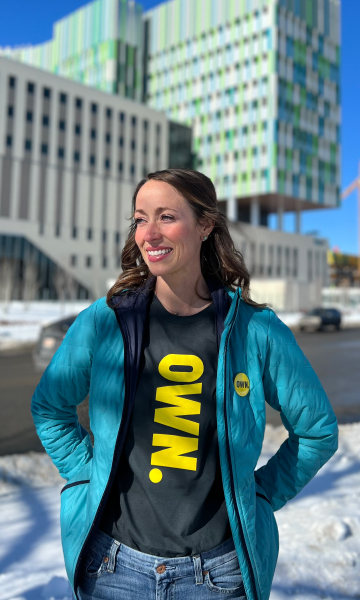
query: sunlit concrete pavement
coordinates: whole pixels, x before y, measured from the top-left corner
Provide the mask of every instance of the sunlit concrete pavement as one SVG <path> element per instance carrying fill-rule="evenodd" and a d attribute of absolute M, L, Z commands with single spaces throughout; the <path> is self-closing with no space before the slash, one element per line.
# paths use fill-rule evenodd
<path fill-rule="evenodd" d="M 311 333 L 296 332 L 295 337 L 318 375 L 336 413 L 340 423 L 359 421 L 360 338 L 358 329 L 346 329 L 336 332 L 332 331 Z M 30 400 L 41 375 L 34 371 L 30 349 L 0 353 L 0 455 L 25 452 L 32 450 L 42 450 L 42 446 L 36 434 L 30 411 Z M 267 405 L 267 421 L 275 425 L 281 423 L 279 414 Z M 85 427 L 89 428 L 86 402 L 78 408 L 80 421 Z"/>

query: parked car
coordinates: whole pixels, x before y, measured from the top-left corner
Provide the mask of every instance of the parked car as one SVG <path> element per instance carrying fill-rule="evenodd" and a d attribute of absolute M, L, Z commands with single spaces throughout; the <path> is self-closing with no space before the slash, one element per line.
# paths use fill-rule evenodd
<path fill-rule="evenodd" d="M 307 330 L 318 331 L 323 330 L 329 326 L 334 326 L 335 329 L 340 329 L 341 323 L 341 314 L 339 310 L 332 308 L 316 308 L 306 313 L 300 320 L 299 325 L 301 331 Z"/>
<path fill-rule="evenodd" d="M 56 351 L 60 346 L 64 338 L 66 333 L 75 320 L 77 315 L 72 315 L 52 323 L 50 325 L 44 326 L 41 330 L 39 338 L 33 352 L 33 360 L 36 371 L 41 372 L 47 367 Z"/>

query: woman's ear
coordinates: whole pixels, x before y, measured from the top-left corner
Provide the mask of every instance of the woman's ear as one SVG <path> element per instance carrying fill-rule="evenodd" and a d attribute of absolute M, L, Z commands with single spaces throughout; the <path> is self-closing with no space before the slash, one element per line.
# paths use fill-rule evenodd
<path fill-rule="evenodd" d="M 200 222 L 199 227 L 200 234 L 203 236 L 205 235 L 209 236 L 215 225 L 215 221 L 209 218 L 205 218 Z"/>

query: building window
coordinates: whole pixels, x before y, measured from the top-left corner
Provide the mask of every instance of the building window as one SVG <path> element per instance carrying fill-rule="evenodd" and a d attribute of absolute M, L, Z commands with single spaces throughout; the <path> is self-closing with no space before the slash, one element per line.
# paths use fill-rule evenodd
<path fill-rule="evenodd" d="M 145 131 L 148 130 L 148 122 L 149 121 L 145 120 L 143 122 L 143 127 Z"/>
<path fill-rule="evenodd" d="M 123 163 L 121 160 L 118 164 L 118 169 L 121 174 L 123 171 Z"/>
<path fill-rule="evenodd" d="M 88 267 L 88 268 L 92 266 L 92 258 L 91 256 L 87 256 L 86 259 L 86 267 Z"/>
<path fill-rule="evenodd" d="M 76 135 L 80 135 L 81 133 L 81 126 L 77 124 L 78 125 L 75 125 L 74 131 Z"/>
<path fill-rule="evenodd" d="M 50 98 L 51 96 L 51 90 L 48 88 L 44 88 L 43 93 L 44 98 Z"/>
<path fill-rule="evenodd" d="M 273 275 L 273 250 L 274 252 L 273 246 L 269 246 L 268 261 L 268 275 L 271 276 Z"/>
<path fill-rule="evenodd" d="M 70 262 L 71 266 L 76 266 L 77 262 L 77 256 L 73 254 L 70 258 Z"/>
<path fill-rule="evenodd" d="M 133 163 L 130 168 L 130 172 L 132 177 L 134 177 L 135 173 L 135 167 Z"/>
<path fill-rule="evenodd" d="M 91 129 L 91 139 L 96 139 L 96 131 L 95 129 Z"/>
<path fill-rule="evenodd" d="M 283 247 L 279 246 L 277 248 L 277 263 L 276 272 L 277 276 L 281 276 L 282 272 L 282 248 Z"/>
<path fill-rule="evenodd" d="M 120 117 L 120 121 L 123 122 L 124 122 L 125 116 L 123 112 L 121 112 L 119 116 Z"/>
<path fill-rule="evenodd" d="M 290 249 L 287 247 L 286 246 L 285 253 L 285 271 L 286 277 L 289 277 L 290 275 Z"/>
<path fill-rule="evenodd" d="M 65 131 L 66 125 L 64 120 L 60 120 L 59 123 L 59 130 L 64 131 Z"/>
<path fill-rule="evenodd" d="M 123 137 L 120 137 L 119 140 L 119 146 L 122 147 L 123 147 Z"/>
<path fill-rule="evenodd" d="M 105 159 L 104 164 L 105 169 L 108 169 L 106 170 L 110 169 L 110 161 L 107 157 L 107 159 Z"/>
<path fill-rule="evenodd" d="M 26 121 L 28 122 L 32 122 L 33 120 L 33 112 L 31 111 L 27 111 L 26 116 Z"/>
<path fill-rule="evenodd" d="M 132 116 L 132 126 L 136 126 L 137 120 L 135 116 Z"/>
<path fill-rule="evenodd" d="M 6 145 L 7 147 L 11 147 L 12 145 L 12 136 L 10 135 L 9 134 L 6 138 Z"/>
<path fill-rule="evenodd" d="M 106 109 L 106 115 L 108 119 L 109 117 L 109 120 L 112 116 L 112 110 L 109 108 Z"/>
<path fill-rule="evenodd" d="M 11 88 L 15 88 L 16 82 L 16 81 L 15 77 L 9 77 L 9 87 Z"/>
<path fill-rule="evenodd" d="M 44 115 L 42 119 L 42 122 L 43 126 L 49 126 L 49 117 L 46 115 Z"/>
<path fill-rule="evenodd" d="M 132 140 L 131 143 L 131 149 L 134 150 L 135 150 L 136 146 L 136 144 L 135 140 Z"/>
<path fill-rule="evenodd" d="M 106 143 L 110 143 L 111 141 L 111 135 L 110 133 L 106 133 L 105 138 Z"/>
<path fill-rule="evenodd" d="M 312 281 L 313 280 L 312 255 L 312 250 L 308 250 L 307 256 L 308 264 L 308 281 Z"/>
<path fill-rule="evenodd" d="M 95 161 L 95 157 L 96 156 L 92 155 L 90 157 L 90 165 L 93 166 L 95 165 L 96 159 Z"/>
<path fill-rule="evenodd" d="M 73 238 L 77 238 L 77 228 L 75 225 L 72 230 L 72 236 Z"/>
<path fill-rule="evenodd" d="M 41 154 L 46 155 L 48 154 L 48 145 L 46 144 L 41 144 Z"/>
<path fill-rule="evenodd" d="M 102 267 L 105 268 L 107 267 L 107 257 L 103 256 L 102 263 Z"/>
<path fill-rule="evenodd" d="M 103 230 L 102 235 L 102 242 L 105 243 L 107 239 L 107 234 L 106 230 Z"/>
<path fill-rule="evenodd" d="M 147 152 L 148 148 L 146 143 L 144 143 L 143 148 L 143 153 L 146 154 L 147 154 Z"/>
<path fill-rule="evenodd" d="M 56 237 L 60 237 L 60 224 L 56 224 L 55 231 L 55 235 Z"/>
<path fill-rule="evenodd" d="M 97 104 L 93 103 L 91 105 L 91 110 L 93 114 L 96 114 L 97 112 Z"/>
<path fill-rule="evenodd" d="M 25 140 L 25 150 L 27 151 L 31 151 L 32 145 L 32 144 L 31 140 Z"/>
<path fill-rule="evenodd" d="M 14 107 L 12 106 L 8 106 L 8 115 L 9 117 L 13 117 L 14 111 Z"/>
<path fill-rule="evenodd" d="M 74 154 L 74 161 L 76 162 L 80 162 L 80 153 L 79 151 L 75 151 Z"/>
<path fill-rule="evenodd" d="M 62 147 L 58 148 L 58 157 L 60 158 L 64 158 L 65 152 L 64 153 L 64 148 L 60 148 Z"/>
<path fill-rule="evenodd" d="M 90 240 L 93 238 L 93 233 L 92 228 L 88 228 L 87 231 L 87 239 Z"/>
<path fill-rule="evenodd" d="M 28 83 L 27 88 L 27 90 L 29 94 L 33 94 L 34 92 L 34 84 L 32 83 Z"/>
<path fill-rule="evenodd" d="M 82 106 L 82 99 L 78 98 L 76 98 L 75 102 L 76 108 L 80 109 Z"/>
<path fill-rule="evenodd" d="M 62 104 L 66 104 L 67 100 L 67 97 L 65 93 L 60 93 L 60 103 Z"/>
<path fill-rule="evenodd" d="M 298 250 L 299 249 L 295 248 L 293 250 L 293 277 L 297 278 L 298 276 Z"/>
<path fill-rule="evenodd" d="M 118 244 L 120 243 L 120 232 L 116 232 L 115 235 L 115 243 Z"/>

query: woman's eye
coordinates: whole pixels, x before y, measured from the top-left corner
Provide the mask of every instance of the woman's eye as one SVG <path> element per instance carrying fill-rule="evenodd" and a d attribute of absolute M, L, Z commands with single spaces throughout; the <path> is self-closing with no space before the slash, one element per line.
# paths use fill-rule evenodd
<path fill-rule="evenodd" d="M 135 224 L 137 224 L 141 222 L 142 221 L 144 220 L 140 218 L 136 218 L 135 220 Z"/>
<path fill-rule="evenodd" d="M 170 219 L 172 220 L 175 218 L 171 215 L 162 215 L 162 218 Z"/>

